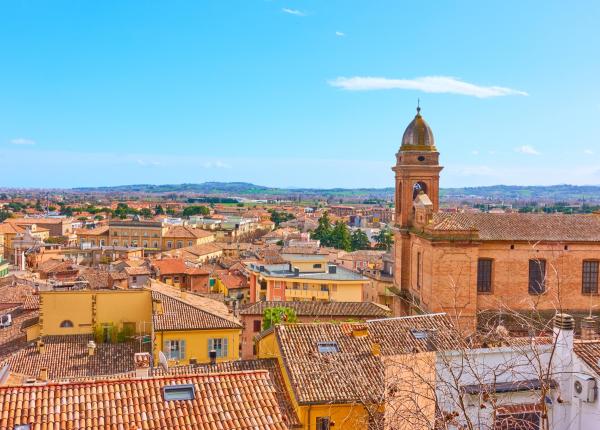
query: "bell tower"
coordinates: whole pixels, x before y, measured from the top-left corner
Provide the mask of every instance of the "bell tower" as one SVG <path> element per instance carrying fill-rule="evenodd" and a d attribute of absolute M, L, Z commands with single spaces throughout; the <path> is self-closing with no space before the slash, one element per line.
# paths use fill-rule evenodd
<path fill-rule="evenodd" d="M 417 106 L 417 113 L 415 117 L 405 130 L 400 148 L 396 155 L 396 164 L 392 169 L 395 173 L 395 225 L 401 229 L 406 229 L 411 226 L 413 215 L 413 204 L 416 197 L 422 192 L 428 196 L 432 204 L 433 213 L 439 210 L 439 174 L 443 167 L 439 165 L 439 153 L 436 148 L 432 131 L 420 114 L 421 109 Z"/>

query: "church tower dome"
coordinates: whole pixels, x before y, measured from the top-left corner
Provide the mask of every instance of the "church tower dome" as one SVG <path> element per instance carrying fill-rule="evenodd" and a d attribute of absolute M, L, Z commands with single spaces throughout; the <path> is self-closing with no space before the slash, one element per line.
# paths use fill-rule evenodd
<path fill-rule="evenodd" d="M 407 127 L 403 135 L 402 142 L 400 149 L 402 151 L 436 151 L 433 133 L 430 127 L 420 114 L 420 107 L 417 107 L 417 114 Z"/>

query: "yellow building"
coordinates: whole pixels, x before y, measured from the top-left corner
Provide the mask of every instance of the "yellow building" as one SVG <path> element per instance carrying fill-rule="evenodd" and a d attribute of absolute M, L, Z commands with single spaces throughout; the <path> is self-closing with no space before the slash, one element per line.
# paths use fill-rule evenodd
<path fill-rule="evenodd" d="M 239 359 L 240 339 L 242 325 L 226 311 L 222 312 L 202 306 L 202 302 L 210 300 L 188 293 L 176 293 L 166 294 L 153 290 L 152 295 L 154 310 L 153 320 L 154 334 L 154 346 L 155 362 L 160 362 L 159 351 L 163 353 L 169 364 L 209 363 L 210 359 L 209 352 L 214 349 L 217 362 L 235 360 Z"/>
<path fill-rule="evenodd" d="M 199 363 L 210 362 L 209 351 L 216 350 L 216 362 L 239 359 L 241 324 L 231 315 L 223 303 L 191 294 L 184 293 L 158 282 L 152 282 L 152 289 L 126 290 L 92 290 L 40 291 L 40 313 L 38 327 L 31 327 L 28 331 L 28 341 L 35 336 L 42 338 L 65 335 L 94 335 L 97 342 L 113 343 L 137 336 L 144 340 L 152 341 L 155 364 L 160 362 L 159 352 L 163 352 L 170 364 L 188 364 L 193 358 Z"/>
<path fill-rule="evenodd" d="M 115 220 L 109 222 L 109 246 L 142 247 L 148 249 L 160 250 L 162 245 L 162 240 L 163 234 L 168 228 L 163 226 L 162 222 L 136 220 Z"/>
<path fill-rule="evenodd" d="M 172 226 L 162 233 L 162 251 L 168 251 L 172 249 L 177 249 L 210 243 L 215 241 L 215 237 L 214 233 L 204 230 L 187 226 Z"/>
<path fill-rule="evenodd" d="M 77 239 L 80 246 L 86 242 L 92 246 L 109 246 L 110 243 L 109 238 L 109 226 L 102 226 L 92 229 L 80 229 L 76 230 Z"/>
<path fill-rule="evenodd" d="M 257 339 L 258 358 L 277 358 L 294 409 L 302 424 L 303 429 L 329 429 L 344 430 L 367 429 L 375 420 L 379 426 L 384 413 L 386 379 L 384 361 L 386 357 L 455 349 L 461 348 L 461 338 L 444 313 L 418 316 L 372 320 L 365 323 L 303 323 L 278 325 L 262 333 Z"/>
<path fill-rule="evenodd" d="M 264 265 L 257 263 L 248 265 L 250 273 L 250 301 L 254 302 L 262 300 L 273 301 L 303 301 L 318 300 L 356 302 L 363 301 L 363 290 L 369 286 L 369 280 L 358 273 L 336 265 L 328 263 L 326 257 L 322 255 L 305 255 L 282 255 L 289 262 L 281 264 L 272 264 Z"/>

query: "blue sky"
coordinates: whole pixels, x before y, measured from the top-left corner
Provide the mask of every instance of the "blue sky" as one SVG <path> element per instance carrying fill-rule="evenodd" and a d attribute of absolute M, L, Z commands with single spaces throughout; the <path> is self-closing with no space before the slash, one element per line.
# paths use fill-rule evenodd
<path fill-rule="evenodd" d="M 509 184 L 600 184 L 600 2 L 529 1 L 463 2 L 222 0 L 218 1 L 84 1 L 0 1 L 0 187 L 55 187 L 216 181 L 245 181 L 274 186 L 341 187 L 380 187 L 393 185 L 391 167 L 405 127 L 413 117 L 417 98 L 421 98 L 422 114 L 432 126 L 443 165 L 442 186 Z"/>

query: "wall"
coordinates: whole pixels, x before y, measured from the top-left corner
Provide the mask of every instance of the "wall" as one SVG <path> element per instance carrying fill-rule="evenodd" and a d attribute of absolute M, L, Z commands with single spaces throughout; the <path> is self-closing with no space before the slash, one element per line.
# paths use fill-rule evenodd
<path fill-rule="evenodd" d="M 179 364 L 188 364 L 190 358 L 196 358 L 199 363 L 209 363 L 208 339 L 213 338 L 228 338 L 228 353 L 227 357 L 217 359 L 217 361 L 229 361 L 239 359 L 240 333 L 240 329 L 223 329 L 221 330 L 198 330 L 176 331 L 169 331 L 155 332 L 154 343 L 154 358 L 156 363 L 158 359 L 158 352 L 162 351 L 165 340 L 184 340 L 186 343 L 185 358 L 179 361 Z"/>
<path fill-rule="evenodd" d="M 94 324 L 112 323 L 119 327 L 125 322 L 151 322 L 151 298 L 149 290 L 133 291 L 112 290 L 98 291 L 84 290 L 82 291 L 56 291 L 40 292 L 40 332 L 41 336 L 52 335 L 92 334 Z M 74 325 L 70 328 L 61 328 L 60 323 L 65 320 L 70 320 Z M 146 324 L 145 331 L 139 323 L 138 330 L 146 332 L 150 332 L 150 325 Z M 94 316 L 92 303 L 94 295 L 96 299 L 96 311 Z"/>

